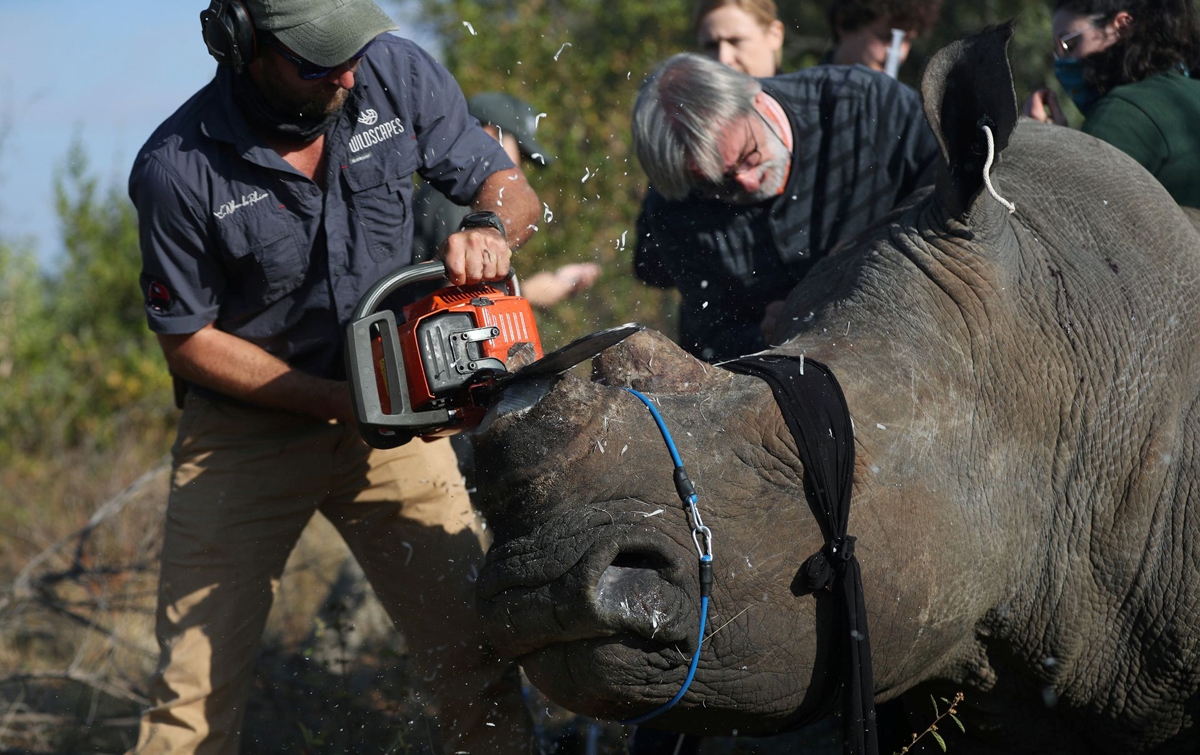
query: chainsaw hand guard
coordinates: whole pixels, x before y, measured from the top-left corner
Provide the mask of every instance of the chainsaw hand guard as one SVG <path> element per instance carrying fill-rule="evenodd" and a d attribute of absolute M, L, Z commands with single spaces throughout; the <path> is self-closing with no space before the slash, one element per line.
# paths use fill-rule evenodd
<path fill-rule="evenodd" d="M 445 409 L 414 411 L 407 387 L 406 371 L 394 313 L 388 309 L 350 323 L 347 335 L 347 371 L 360 433 L 367 444 L 375 448 L 392 448 L 404 444 L 419 432 L 450 424 L 451 413 Z M 389 410 L 384 411 L 384 396 Z"/>

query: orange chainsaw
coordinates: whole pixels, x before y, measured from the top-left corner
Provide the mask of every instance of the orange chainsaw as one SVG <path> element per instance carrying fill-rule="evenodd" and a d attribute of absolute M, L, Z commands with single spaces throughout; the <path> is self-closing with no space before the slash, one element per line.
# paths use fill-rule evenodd
<path fill-rule="evenodd" d="M 385 277 L 363 295 L 346 330 L 346 365 L 360 434 L 374 448 L 393 448 L 417 436 L 430 440 L 476 428 L 506 387 L 518 381 L 558 374 L 614 345 L 643 327 L 635 322 L 586 336 L 544 357 L 530 304 L 521 296 L 515 275 L 501 283 L 442 288 L 401 309 L 401 323 L 391 309 L 379 309 L 389 296 L 402 288 L 422 282 L 444 280 L 444 266 L 439 260 L 405 267 Z M 506 367 L 511 349 L 519 344 L 530 344 L 537 360 L 513 372 Z"/>

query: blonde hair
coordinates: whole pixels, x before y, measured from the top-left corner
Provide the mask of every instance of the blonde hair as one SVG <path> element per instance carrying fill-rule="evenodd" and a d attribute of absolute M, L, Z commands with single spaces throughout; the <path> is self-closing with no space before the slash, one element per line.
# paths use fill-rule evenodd
<path fill-rule="evenodd" d="M 693 14 L 692 25 L 693 33 L 698 33 L 701 21 L 707 14 L 722 7 L 732 5 L 744 11 L 758 22 L 764 29 L 768 28 L 775 22 L 779 20 L 775 0 L 698 0 Z"/>

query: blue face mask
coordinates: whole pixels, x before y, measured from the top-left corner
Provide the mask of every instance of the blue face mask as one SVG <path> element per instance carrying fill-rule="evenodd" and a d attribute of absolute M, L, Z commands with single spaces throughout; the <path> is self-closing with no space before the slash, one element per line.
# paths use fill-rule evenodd
<path fill-rule="evenodd" d="M 1061 85 L 1081 112 L 1087 113 L 1101 96 L 1097 91 L 1086 82 L 1082 59 L 1059 58 L 1054 61 L 1054 74 Z"/>

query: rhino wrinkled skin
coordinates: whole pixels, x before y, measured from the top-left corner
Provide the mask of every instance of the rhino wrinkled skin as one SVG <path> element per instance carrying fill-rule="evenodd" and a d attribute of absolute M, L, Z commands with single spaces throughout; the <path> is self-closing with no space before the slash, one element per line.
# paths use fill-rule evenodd
<path fill-rule="evenodd" d="M 823 361 L 839 379 L 855 423 L 857 455 L 849 533 L 857 537 L 874 657 L 876 701 L 964 692 L 965 736 L 941 726 L 955 753 L 1181 753 L 1199 750 L 1200 512 L 1195 503 L 1200 353 L 1200 242 L 1195 215 L 1182 211 L 1147 173 L 1118 151 L 1073 130 L 1018 119 L 1005 49 L 1012 29 L 1005 26 L 951 45 L 932 60 L 921 88 L 945 161 L 936 188 L 826 260 L 789 296 L 776 351 Z M 699 363 L 657 333 L 645 332 L 600 355 L 591 381 L 568 374 L 499 418 L 476 441 L 481 504 L 496 538 L 479 583 L 481 609 L 496 647 L 518 658 L 535 684 L 557 702 L 586 715 L 619 719 L 646 712 L 676 694 L 696 645 L 699 603 L 696 550 L 672 482 L 670 456 L 648 412 L 620 386 L 632 385 L 654 396 L 698 490 L 702 514 L 713 533 L 716 580 L 698 673 L 685 698 L 654 725 L 686 732 L 764 734 L 786 730 L 827 695 L 840 660 L 830 652 L 835 609 L 830 593 L 805 594 L 794 584 L 800 563 L 823 545 L 792 439 L 766 383 Z M 996 192 L 1017 206 L 1012 215 L 981 184 L 988 146 L 980 125 L 991 127 L 999 155 L 991 173 Z"/>

